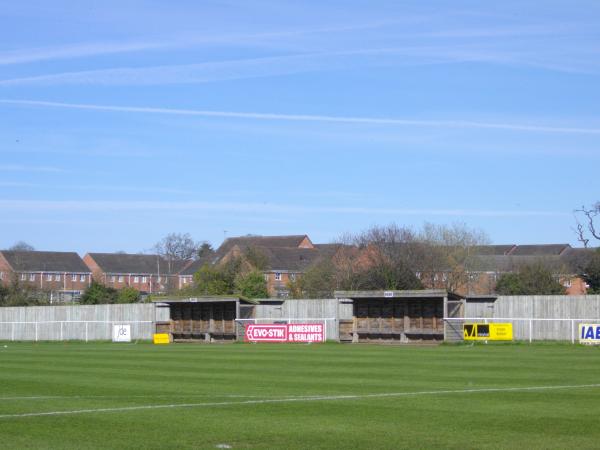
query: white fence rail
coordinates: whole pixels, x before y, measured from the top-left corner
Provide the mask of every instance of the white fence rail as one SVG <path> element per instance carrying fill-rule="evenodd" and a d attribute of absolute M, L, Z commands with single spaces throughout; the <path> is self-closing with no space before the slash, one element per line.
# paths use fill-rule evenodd
<path fill-rule="evenodd" d="M 573 343 L 578 342 L 578 325 L 582 323 L 600 323 L 600 319 L 580 318 L 539 318 L 527 317 L 523 318 L 505 317 L 468 317 L 464 318 L 443 318 L 449 322 L 469 324 L 474 323 L 513 323 L 513 335 L 515 340 L 525 340 L 532 342 L 535 340 L 569 340 Z"/>

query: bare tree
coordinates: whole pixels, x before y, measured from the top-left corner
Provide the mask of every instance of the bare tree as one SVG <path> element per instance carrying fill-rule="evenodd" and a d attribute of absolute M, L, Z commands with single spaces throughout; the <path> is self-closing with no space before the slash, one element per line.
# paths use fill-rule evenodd
<path fill-rule="evenodd" d="M 482 230 L 472 229 L 461 223 L 450 225 L 437 225 L 425 222 L 418 239 L 422 244 L 419 255 L 422 278 L 429 287 L 442 287 L 450 291 L 458 291 L 465 290 L 468 286 L 471 269 L 470 265 L 472 261 L 475 247 L 489 243 L 488 237 Z"/>
<path fill-rule="evenodd" d="M 19 241 L 9 248 L 10 251 L 33 251 L 35 250 L 33 246 L 24 241 Z"/>
<path fill-rule="evenodd" d="M 596 220 L 600 214 L 600 202 L 597 202 L 590 207 L 582 206 L 579 208 L 574 210 L 576 225 L 575 231 L 580 242 L 587 248 L 591 239 L 592 238 L 600 241 L 600 229 L 597 228 Z"/>
<path fill-rule="evenodd" d="M 166 259 L 168 264 L 168 274 L 172 273 L 175 262 L 194 259 L 198 257 L 198 249 L 200 245 L 199 243 L 195 242 L 189 233 L 171 233 L 166 236 L 153 247 L 156 253 Z"/>

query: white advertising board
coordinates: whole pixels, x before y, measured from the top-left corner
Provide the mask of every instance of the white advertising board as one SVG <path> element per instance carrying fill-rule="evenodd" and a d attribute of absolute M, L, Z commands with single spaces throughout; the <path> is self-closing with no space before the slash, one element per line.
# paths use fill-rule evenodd
<path fill-rule="evenodd" d="M 113 325 L 113 329 L 112 340 L 114 342 L 131 342 L 131 324 L 121 324 L 119 325 Z"/>
<path fill-rule="evenodd" d="M 579 324 L 579 342 L 587 344 L 600 344 L 600 324 Z"/>

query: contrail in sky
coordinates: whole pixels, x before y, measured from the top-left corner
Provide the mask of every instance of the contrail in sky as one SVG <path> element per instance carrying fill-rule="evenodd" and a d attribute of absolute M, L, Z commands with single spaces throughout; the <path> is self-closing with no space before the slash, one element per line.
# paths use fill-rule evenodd
<path fill-rule="evenodd" d="M 122 106 L 57 102 L 28 100 L 18 100 L 0 99 L 1 104 L 28 106 L 50 107 L 72 109 L 98 111 L 192 116 L 276 121 L 359 124 L 374 125 L 407 126 L 442 128 L 459 128 L 492 129 L 532 132 L 583 134 L 600 134 L 600 129 L 594 128 L 566 127 L 542 125 L 531 125 L 510 123 L 481 122 L 466 120 L 422 120 L 391 118 L 381 118 L 350 116 L 313 115 L 226 111 L 183 109 L 155 107 Z"/>

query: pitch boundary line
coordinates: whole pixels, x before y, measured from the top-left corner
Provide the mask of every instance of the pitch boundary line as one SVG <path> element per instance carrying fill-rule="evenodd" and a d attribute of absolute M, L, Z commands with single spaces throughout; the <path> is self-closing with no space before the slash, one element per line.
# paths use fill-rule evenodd
<path fill-rule="evenodd" d="M 374 398 L 411 397 L 409 396 L 430 395 L 469 394 L 507 392 L 519 392 L 591 388 L 600 388 L 600 383 L 595 384 L 573 385 L 538 386 L 503 388 L 484 388 L 470 389 L 404 392 L 364 394 L 294 397 L 288 397 L 276 399 L 262 399 L 239 401 L 172 404 L 152 405 L 144 405 L 125 407 L 103 408 L 56 411 L 12 414 L 0 415 L 0 419 L 68 415 L 95 413 L 139 411 L 143 410 L 162 409 L 191 408 L 242 405 L 270 404 L 300 402 L 351 400 Z"/>

